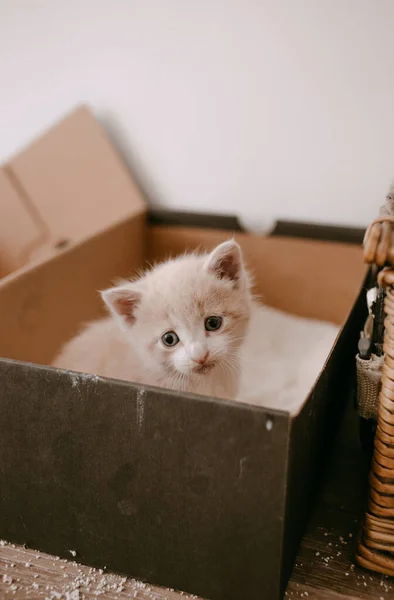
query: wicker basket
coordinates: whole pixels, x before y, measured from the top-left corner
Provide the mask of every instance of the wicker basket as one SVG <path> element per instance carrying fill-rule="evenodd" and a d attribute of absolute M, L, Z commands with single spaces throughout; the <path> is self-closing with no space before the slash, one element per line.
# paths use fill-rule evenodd
<path fill-rule="evenodd" d="M 357 549 L 357 562 L 363 567 L 384 574 L 394 576 L 394 218 L 386 213 L 372 223 L 368 229 L 364 241 L 364 257 L 366 262 L 378 267 L 377 284 L 384 289 L 384 310 L 385 314 L 384 325 L 383 354 L 380 367 L 381 377 L 378 385 L 373 388 L 368 384 L 364 389 L 370 392 L 374 388 L 377 399 L 376 406 L 376 418 L 377 422 L 370 476 L 368 507 Z"/>

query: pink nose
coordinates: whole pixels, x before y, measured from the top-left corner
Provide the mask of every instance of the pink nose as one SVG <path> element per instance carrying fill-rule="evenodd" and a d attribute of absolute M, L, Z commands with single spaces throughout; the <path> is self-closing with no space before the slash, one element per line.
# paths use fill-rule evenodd
<path fill-rule="evenodd" d="M 197 359 L 194 359 L 194 363 L 195 362 L 201 365 L 205 364 L 206 360 L 207 361 L 209 354 L 209 352 L 207 351 L 204 356 Z"/>

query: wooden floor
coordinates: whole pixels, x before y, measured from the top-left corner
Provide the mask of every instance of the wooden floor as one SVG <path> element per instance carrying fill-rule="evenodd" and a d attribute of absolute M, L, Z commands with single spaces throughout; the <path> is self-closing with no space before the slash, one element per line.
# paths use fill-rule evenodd
<path fill-rule="evenodd" d="M 287 598 L 304 598 L 308 600 L 388 600 L 394 598 L 394 581 L 358 569 L 354 564 L 354 548 L 365 503 L 367 468 L 357 442 L 357 423 L 353 412 L 349 411 L 343 422 L 324 483 L 318 495 L 314 512 L 299 552 L 295 568 L 286 593 Z M 135 598 L 141 600 L 180 600 L 192 597 L 170 590 L 166 590 L 85 567 L 72 562 L 65 562 L 54 557 L 0 542 L 0 600 L 9 598 L 24 599 L 45 598 L 49 600 L 77 600 L 103 598 L 110 600 Z M 240 589 L 239 600 L 247 600 Z M 262 600 L 271 600 L 266 598 L 262 589 Z"/>

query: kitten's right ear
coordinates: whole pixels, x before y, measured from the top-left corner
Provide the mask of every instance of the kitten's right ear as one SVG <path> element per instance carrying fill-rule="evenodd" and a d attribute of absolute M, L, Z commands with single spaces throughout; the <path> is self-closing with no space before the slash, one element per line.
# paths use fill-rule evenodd
<path fill-rule="evenodd" d="M 125 286 L 120 287 L 113 287 L 101 292 L 102 298 L 112 314 L 116 317 L 121 319 L 124 324 L 131 325 L 135 322 L 135 312 L 141 300 L 141 294 L 137 291 Z"/>

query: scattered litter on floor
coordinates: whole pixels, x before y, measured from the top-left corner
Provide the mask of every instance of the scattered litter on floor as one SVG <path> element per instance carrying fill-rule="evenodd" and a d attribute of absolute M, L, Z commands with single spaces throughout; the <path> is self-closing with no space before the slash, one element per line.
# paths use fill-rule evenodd
<path fill-rule="evenodd" d="M 8 546 L 21 554 L 20 563 L 1 561 L 0 566 L 0 579 L 3 585 L 2 592 L 5 598 L 11 598 L 19 591 L 18 598 L 23 591 L 23 598 L 50 600 L 81 600 L 97 598 L 102 596 L 115 600 L 139 599 L 144 600 L 165 600 L 167 596 L 166 590 L 153 587 L 145 583 L 110 573 L 105 573 L 103 569 L 89 568 L 78 563 L 35 552 L 26 563 L 26 552 L 20 550 L 14 545 L 1 540 L 0 546 Z M 18 577 L 14 577 L 1 571 L 13 567 Z M 27 573 L 23 582 L 23 571 L 26 567 L 30 567 L 29 571 L 38 570 L 34 573 Z M 186 600 L 199 599 L 195 596 L 180 593 Z M 12 554 L 12 558 L 15 562 L 16 556 Z M 34 563 L 41 558 L 39 564 Z M 34 581 L 29 581 L 33 575 Z"/>

